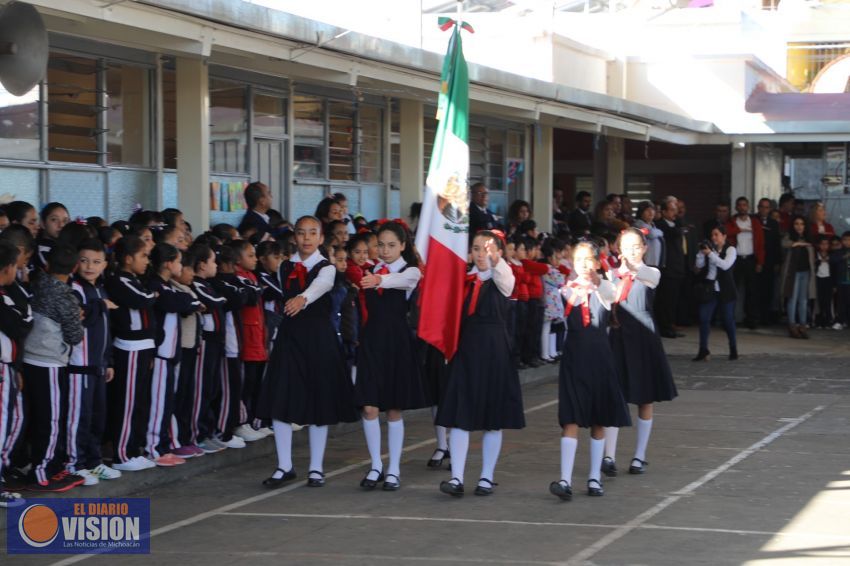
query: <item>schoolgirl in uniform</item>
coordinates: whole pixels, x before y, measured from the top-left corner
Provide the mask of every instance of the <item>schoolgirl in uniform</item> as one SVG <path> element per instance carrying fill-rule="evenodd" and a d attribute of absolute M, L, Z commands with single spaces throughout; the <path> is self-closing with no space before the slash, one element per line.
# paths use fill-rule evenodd
<path fill-rule="evenodd" d="M 202 323 L 202 313 L 206 308 L 202 303 L 198 310 L 180 319 L 180 357 L 177 372 L 178 377 L 175 394 L 174 411 L 171 422 L 170 431 L 172 454 L 185 459 L 204 455 L 204 451 L 196 445 L 197 440 L 195 436 L 196 427 L 193 419 L 195 402 L 195 386 L 197 358 L 197 352 L 200 346 Z M 182 268 L 179 274 L 170 281 L 177 290 L 189 295 L 196 300 L 200 300 L 193 287 L 198 247 L 194 247 L 180 253 Z"/>
<path fill-rule="evenodd" d="M 45 205 L 42 209 L 39 215 L 41 223 L 41 230 L 37 242 L 37 253 L 34 259 L 38 267 L 44 268 L 46 264 L 46 257 L 55 245 L 61 231 L 70 221 L 70 217 L 67 209 L 62 203 L 56 202 L 52 202 Z"/>
<path fill-rule="evenodd" d="M 621 263 L 616 271 L 617 283 L 614 309 L 615 321 L 609 336 L 626 402 L 638 405 L 637 438 L 635 453 L 629 467 L 629 474 L 642 474 L 646 465 L 645 454 L 652 427 L 653 402 L 672 400 L 678 395 L 670 367 L 652 315 L 652 309 L 655 290 L 660 280 L 660 271 L 643 263 L 643 259 L 647 251 L 646 237 L 643 232 L 635 228 L 628 228 L 620 234 L 618 241 Z M 618 474 L 615 462 L 618 428 L 605 428 L 605 456 L 602 463 L 602 472 L 610 477 Z"/>
<path fill-rule="evenodd" d="M 195 388 L 192 421 L 194 428 L 193 435 L 199 448 L 206 453 L 215 453 L 228 447 L 215 437 L 216 427 L 216 416 L 212 405 L 221 394 L 221 366 L 224 354 L 225 328 L 225 311 L 226 299 L 215 290 L 211 281 L 217 273 L 216 253 L 206 244 L 195 243 L 189 251 L 194 251 L 195 257 L 193 289 L 205 308 L 202 318 L 202 329 L 200 346 L 197 351 L 195 370 Z"/>
<path fill-rule="evenodd" d="M 148 288 L 157 294 L 154 310 L 157 318 L 156 353 L 154 360 L 151 384 L 151 407 L 146 436 L 146 451 L 149 458 L 155 461 L 158 466 L 168 467 L 185 463 L 185 460 L 172 452 L 171 423 L 174 412 L 178 365 L 181 358 L 181 317 L 191 315 L 201 309 L 201 303 L 193 296 L 174 287 L 172 281 L 182 273 L 181 252 L 171 244 L 158 243 L 151 252 L 151 275 L 148 280 Z"/>
<path fill-rule="evenodd" d="M 253 272 L 257 266 L 257 255 L 254 247 L 248 240 L 236 240 L 230 245 L 236 253 L 236 279 L 244 290 L 244 303 L 238 315 L 240 325 L 240 354 L 243 378 L 241 400 L 239 407 L 238 424 L 235 434 L 246 441 L 259 440 L 267 435 L 255 431 L 251 424 L 254 420 L 255 408 L 259 391 L 259 383 L 268 357 L 266 332 L 263 302 L 263 290 L 257 277 Z"/>
<path fill-rule="evenodd" d="M 139 278 L 145 274 L 149 263 L 148 246 L 139 237 L 127 236 L 117 242 L 114 252 L 117 268 L 116 273 L 107 279 L 105 286 L 108 297 L 119 307 L 111 311 L 112 328 L 114 333 L 113 350 L 115 376 L 107 388 L 109 411 L 109 429 L 113 432 L 114 468 L 120 471 L 137 471 L 157 466 L 154 462 L 143 457 L 141 449 L 144 445 L 150 407 L 151 367 L 155 352 L 156 323 L 154 309 L 156 294 L 144 286 Z"/>
<path fill-rule="evenodd" d="M 258 417 L 272 419 L 279 467 L 262 484 L 269 488 L 275 488 L 296 477 L 291 456 L 293 422 L 309 426 L 310 460 L 307 486 L 320 487 L 324 485 L 323 461 L 329 425 L 355 421 L 357 417 L 352 398 L 352 387 L 332 324 L 330 292 L 334 284 L 336 269 L 318 252 L 323 240 L 321 222 L 313 216 L 299 218 L 295 226 L 296 253 L 280 266 L 279 279 L 283 285 L 284 317 L 275 340 L 263 383 L 263 390 L 258 407 Z"/>
<path fill-rule="evenodd" d="M 255 274 L 262 290 L 262 296 L 266 329 L 266 346 L 269 351 L 283 314 L 283 296 L 281 283 L 277 279 L 280 266 L 284 260 L 283 246 L 278 242 L 269 240 L 261 243 L 257 246 L 256 253 L 258 260 L 258 265 Z"/>
<path fill-rule="evenodd" d="M 440 491 L 459 498 L 464 495 L 464 470 L 468 451 L 470 431 L 483 430 L 482 448 L 483 458 L 481 475 L 475 490 L 476 495 L 486 496 L 493 493 L 495 468 L 502 445 L 502 429 L 522 429 L 525 425 L 522 398 L 518 373 L 511 362 L 510 339 L 508 332 L 509 297 L 514 287 L 515 279 L 511 269 L 503 259 L 504 243 L 501 236 L 489 231 L 479 231 L 472 240 L 472 254 L 473 266 L 467 277 L 467 286 L 463 309 L 463 318 L 457 352 L 450 362 L 447 388 L 436 417 L 436 423 L 451 429 L 450 442 L 452 480 L 441 482 Z"/>
<path fill-rule="evenodd" d="M 578 428 L 591 428 L 589 478 L 587 483 L 588 495 L 599 496 L 604 495 L 600 474 L 604 445 L 604 426 L 630 426 L 629 413 L 621 391 L 617 372 L 607 334 L 609 309 L 615 298 L 614 283 L 599 277 L 599 250 L 592 242 L 579 242 L 573 249 L 573 265 L 576 278 L 561 289 L 566 300 L 567 338 L 559 374 L 559 421 L 562 428 L 561 449 L 561 479 L 550 484 L 550 492 L 565 501 L 572 498 L 572 473 L 577 445 Z"/>
<path fill-rule="evenodd" d="M 563 320 L 563 301 L 559 290 L 566 284 L 566 276 L 559 270 L 561 253 L 564 244 L 559 241 L 551 238 L 544 242 L 541 248 L 542 255 L 548 266 L 548 272 L 542 276 L 544 312 L 541 336 L 541 360 L 548 362 L 554 362 L 560 356 L 556 334 L 553 330 L 553 324 Z"/>
<path fill-rule="evenodd" d="M 400 465 L 404 436 L 403 410 L 419 409 L 426 406 L 415 336 L 407 323 L 408 302 L 421 277 L 407 231 L 402 225 L 392 221 L 381 224 L 377 234 L 380 262 L 361 278 L 360 285 L 364 291 L 368 319 L 361 329 L 359 346 L 357 350 L 357 377 L 355 385 L 356 404 L 362 408 L 364 434 L 372 462 L 372 468 L 359 484 L 366 490 L 374 489 L 378 481 L 384 480 L 383 491 L 394 491 L 400 488 Z M 387 412 L 387 441 L 389 449 L 389 466 L 384 474 L 381 458 L 381 434 L 378 416 L 381 411 Z"/>

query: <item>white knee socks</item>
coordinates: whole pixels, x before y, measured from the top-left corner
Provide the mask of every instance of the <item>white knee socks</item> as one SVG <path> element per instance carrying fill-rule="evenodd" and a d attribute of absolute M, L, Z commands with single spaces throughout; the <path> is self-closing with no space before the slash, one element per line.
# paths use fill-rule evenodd
<path fill-rule="evenodd" d="M 561 479 L 570 485 L 574 464 L 577 445 L 577 439 L 568 437 L 561 437 Z"/>
<path fill-rule="evenodd" d="M 292 428 L 290 424 L 277 420 L 273 420 L 273 426 L 276 449 L 278 461 L 278 469 L 288 471 L 293 468 L 291 455 L 292 441 Z M 276 470 L 272 477 L 279 480 L 283 475 L 282 471 Z"/>
<path fill-rule="evenodd" d="M 590 442 L 590 462 L 589 479 L 596 480 L 601 483 L 601 467 L 605 443 L 605 439 L 595 439 L 591 437 Z"/>
<path fill-rule="evenodd" d="M 549 345 L 550 343 L 549 349 L 550 357 L 554 357 L 559 354 L 559 350 L 557 342 L 557 333 L 549 333 Z"/>
<path fill-rule="evenodd" d="M 544 321 L 541 334 L 541 351 L 540 355 L 542 360 L 550 360 L 554 353 L 550 351 L 550 341 L 551 321 Z"/>
<path fill-rule="evenodd" d="M 309 430 L 310 460 L 310 465 L 309 470 L 314 471 L 323 472 L 323 460 L 328 434 L 328 426 L 324 426 L 310 425 Z"/>
<path fill-rule="evenodd" d="M 464 471 L 469 445 L 469 432 L 458 428 L 453 428 L 450 438 L 451 464 L 452 477 L 457 479 L 461 485 L 464 481 Z"/>
<path fill-rule="evenodd" d="M 441 450 L 448 450 L 447 433 L 446 427 L 435 425 L 434 427 L 437 444 L 437 448 Z M 431 409 L 432 415 L 432 419 L 436 421 L 436 415 L 438 410 L 438 406 L 434 405 Z"/>
<path fill-rule="evenodd" d="M 500 453 L 502 442 L 502 430 L 496 430 L 494 431 L 484 431 L 482 441 L 482 465 L 481 478 L 487 479 L 492 482 L 494 478 L 494 470 Z M 490 487 L 487 483 L 483 482 L 484 487 Z"/>
<path fill-rule="evenodd" d="M 381 448 L 381 436 L 380 423 L 378 418 L 370 420 L 363 418 L 362 420 L 364 435 L 366 439 L 367 446 L 372 463 L 371 466 L 373 470 L 377 470 L 379 472 L 370 475 L 370 479 L 376 479 L 378 474 L 382 471 Z"/>
<path fill-rule="evenodd" d="M 400 461 L 403 449 L 404 433 L 404 422 L 402 418 L 397 421 L 390 421 L 387 423 L 388 433 L 388 442 L 389 460 L 388 473 L 399 477 L 400 471 Z"/>
<path fill-rule="evenodd" d="M 613 459 L 611 460 L 616 460 L 616 452 L 619 432 L 619 428 L 615 427 L 604 427 L 604 435 L 605 445 L 604 456 Z"/>
<path fill-rule="evenodd" d="M 651 432 L 653 420 L 651 419 L 646 420 L 638 418 L 637 423 L 637 435 L 635 455 L 634 457 L 641 460 L 645 460 L 645 455 Z"/>

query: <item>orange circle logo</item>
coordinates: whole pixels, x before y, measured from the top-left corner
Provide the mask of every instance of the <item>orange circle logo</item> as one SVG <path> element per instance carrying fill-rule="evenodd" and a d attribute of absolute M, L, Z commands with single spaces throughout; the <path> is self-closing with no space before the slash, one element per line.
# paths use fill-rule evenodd
<path fill-rule="evenodd" d="M 29 545 L 33 547 L 45 547 L 54 541 L 59 531 L 59 522 L 57 516 L 54 511 L 45 505 L 36 504 L 30 506 L 21 514 L 18 522 L 19 532 L 23 540 Z"/>

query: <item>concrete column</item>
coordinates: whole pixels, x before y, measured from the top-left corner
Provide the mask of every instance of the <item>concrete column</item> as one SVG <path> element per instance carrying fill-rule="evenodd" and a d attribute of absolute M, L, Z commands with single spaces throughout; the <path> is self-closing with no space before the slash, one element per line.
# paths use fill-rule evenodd
<path fill-rule="evenodd" d="M 422 201 L 422 191 L 425 181 L 425 174 L 423 165 L 424 151 L 423 102 L 401 99 L 400 104 L 400 212 L 402 217 L 406 216 L 412 203 Z"/>
<path fill-rule="evenodd" d="M 606 193 L 624 194 L 625 190 L 625 158 L 624 151 L 625 147 L 623 138 L 608 138 L 607 149 Z"/>
<path fill-rule="evenodd" d="M 593 208 L 599 202 L 605 199 L 607 194 L 608 182 L 608 138 L 600 133 L 594 137 L 593 180 L 593 192 L 592 196 Z"/>
<path fill-rule="evenodd" d="M 730 201 L 733 206 L 736 199 L 741 196 L 747 197 L 751 203 L 751 207 L 754 207 L 754 170 L 753 147 L 751 144 L 741 144 L 733 143 L 731 153 L 731 188 Z"/>
<path fill-rule="evenodd" d="M 533 152 L 532 205 L 534 212 L 534 217 L 539 230 L 549 232 L 552 228 L 552 194 L 553 172 L 553 130 L 551 126 L 538 125 L 533 131 Z"/>
<path fill-rule="evenodd" d="M 209 228 L 210 204 L 209 179 L 209 113 L 208 68 L 205 62 L 199 59 L 176 58 L 176 89 L 178 204 L 186 219 L 192 224 L 194 234 L 198 235 Z"/>

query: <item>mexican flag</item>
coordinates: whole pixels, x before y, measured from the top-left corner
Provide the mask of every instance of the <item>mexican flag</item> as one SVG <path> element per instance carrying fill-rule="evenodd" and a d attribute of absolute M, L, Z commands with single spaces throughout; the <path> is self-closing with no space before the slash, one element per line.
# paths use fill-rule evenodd
<path fill-rule="evenodd" d="M 468 125 L 468 68 L 462 52 L 461 23 L 452 22 L 453 30 L 442 71 L 437 113 L 438 125 L 434 142 L 416 240 L 416 246 L 425 264 L 425 275 L 420 288 L 420 313 L 418 335 L 443 353 L 447 360 L 451 360 L 457 349 L 460 327 L 468 252 L 469 204 L 467 180 L 469 168 Z"/>

